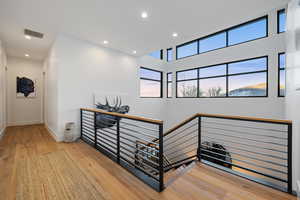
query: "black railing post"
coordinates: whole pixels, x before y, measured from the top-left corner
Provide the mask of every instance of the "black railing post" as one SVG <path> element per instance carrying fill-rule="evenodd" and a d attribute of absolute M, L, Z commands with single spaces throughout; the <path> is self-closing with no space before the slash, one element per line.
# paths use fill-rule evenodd
<path fill-rule="evenodd" d="M 199 161 L 201 161 L 201 142 L 202 144 L 201 137 L 201 120 L 202 120 L 201 116 L 198 116 L 198 147 L 197 156 Z"/>
<path fill-rule="evenodd" d="M 164 156 L 163 149 L 163 124 L 159 124 L 159 191 L 163 191 L 164 187 L 164 174 L 163 157 Z"/>
<path fill-rule="evenodd" d="M 97 150 L 97 131 L 96 118 L 96 112 L 94 112 L 94 135 L 95 133 L 94 138 L 95 138 L 94 145 L 94 146 Z"/>
<path fill-rule="evenodd" d="M 292 170 L 292 148 L 293 150 L 292 145 L 292 124 L 288 124 L 288 192 L 291 193 L 292 193 L 293 189 Z"/>
<path fill-rule="evenodd" d="M 80 111 L 80 139 L 82 139 L 82 131 L 83 133 L 82 129 L 83 125 L 82 126 L 83 122 L 83 118 L 82 114 L 83 116 L 82 112 L 83 112 L 81 108 Z"/>
<path fill-rule="evenodd" d="M 117 125 L 116 129 L 117 127 L 116 132 L 117 130 L 117 161 L 120 165 L 120 120 L 122 119 L 118 119 L 117 122 L 116 127 Z"/>

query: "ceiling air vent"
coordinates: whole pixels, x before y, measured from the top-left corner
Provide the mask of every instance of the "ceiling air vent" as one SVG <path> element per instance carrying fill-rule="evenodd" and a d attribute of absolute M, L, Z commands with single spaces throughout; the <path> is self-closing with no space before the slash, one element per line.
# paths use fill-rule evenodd
<path fill-rule="evenodd" d="M 33 31 L 28 29 L 24 29 L 24 34 L 29 36 L 38 38 L 42 39 L 44 35 L 45 34 L 43 34 L 39 32 Z"/>

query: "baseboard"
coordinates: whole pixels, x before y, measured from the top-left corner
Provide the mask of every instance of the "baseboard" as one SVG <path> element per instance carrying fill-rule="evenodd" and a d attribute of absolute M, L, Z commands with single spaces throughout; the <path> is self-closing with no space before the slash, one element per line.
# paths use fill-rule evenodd
<path fill-rule="evenodd" d="M 31 125 L 42 124 L 44 123 L 40 120 L 35 120 L 37 121 L 31 121 L 17 122 L 8 122 L 8 124 L 6 125 L 11 126 L 18 126 Z"/>
<path fill-rule="evenodd" d="M 4 128 L 0 131 L 0 141 L 2 139 L 5 134 L 6 127 Z"/>
<path fill-rule="evenodd" d="M 49 127 L 48 127 L 46 123 L 45 126 L 47 130 L 55 141 L 58 142 L 62 142 L 63 140 L 63 138 L 56 136 L 58 135 L 54 132 L 56 131 L 54 131 Z"/>

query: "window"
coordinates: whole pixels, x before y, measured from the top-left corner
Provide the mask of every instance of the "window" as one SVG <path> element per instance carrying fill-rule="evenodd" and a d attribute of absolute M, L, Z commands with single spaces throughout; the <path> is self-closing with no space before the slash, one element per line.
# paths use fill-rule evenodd
<path fill-rule="evenodd" d="M 257 58 L 244 61 L 235 62 L 228 64 L 228 96 L 233 97 L 249 96 L 256 97 L 263 97 L 267 96 L 267 68 L 268 64 L 267 57 Z"/>
<path fill-rule="evenodd" d="M 226 95 L 226 72 L 227 68 L 226 64 L 224 65 L 213 66 L 209 67 L 199 68 L 199 96 L 202 97 L 225 97 Z"/>
<path fill-rule="evenodd" d="M 168 48 L 170 49 L 167 49 L 167 62 L 172 61 L 173 56 L 173 52 L 172 48 Z"/>
<path fill-rule="evenodd" d="M 178 59 L 194 55 L 198 54 L 198 41 L 193 41 L 195 42 L 190 42 L 177 47 L 177 59 Z"/>
<path fill-rule="evenodd" d="M 172 96 L 172 72 L 168 73 L 167 74 L 167 98 L 171 98 Z"/>
<path fill-rule="evenodd" d="M 198 95 L 198 69 L 192 69 L 194 70 L 189 70 L 177 72 L 177 97 L 197 97 Z"/>
<path fill-rule="evenodd" d="M 277 29 L 278 33 L 281 33 L 286 31 L 286 16 L 285 9 L 278 11 L 277 16 Z"/>
<path fill-rule="evenodd" d="M 268 87 L 268 59 L 267 56 L 261 57 L 217 65 L 182 71 L 177 72 L 176 82 L 177 84 L 177 97 L 240 97 L 267 97 L 268 93 L 267 89 Z"/>
<path fill-rule="evenodd" d="M 198 53 L 202 53 L 217 49 L 221 48 L 226 47 L 226 32 L 222 32 L 206 38 L 202 39 L 199 40 L 199 44 L 200 52 Z"/>
<path fill-rule="evenodd" d="M 179 59 L 199 54 L 226 47 L 258 39 L 263 38 L 268 36 L 268 16 L 264 16 L 259 18 L 231 28 L 200 38 L 196 40 L 179 45 L 176 48 L 177 54 L 176 59 Z"/>
<path fill-rule="evenodd" d="M 141 67 L 140 70 L 140 97 L 145 97 L 162 98 L 162 72 L 154 70 Z"/>
<path fill-rule="evenodd" d="M 163 58 L 163 50 L 159 50 L 154 52 L 153 52 L 149 54 L 148 55 L 155 58 L 160 59 L 162 60 Z"/>
<path fill-rule="evenodd" d="M 283 97 L 285 96 L 286 80 L 286 69 L 285 71 L 286 63 L 286 57 L 285 53 L 280 53 L 278 58 L 279 70 L 279 76 L 278 91 L 278 95 L 279 97 Z"/>
<path fill-rule="evenodd" d="M 261 18 L 263 19 L 256 20 L 252 22 L 249 22 L 243 25 L 239 25 L 239 26 L 228 31 L 228 44 L 229 46 L 234 45 L 253 40 L 265 37 L 267 36 L 267 18 Z"/>

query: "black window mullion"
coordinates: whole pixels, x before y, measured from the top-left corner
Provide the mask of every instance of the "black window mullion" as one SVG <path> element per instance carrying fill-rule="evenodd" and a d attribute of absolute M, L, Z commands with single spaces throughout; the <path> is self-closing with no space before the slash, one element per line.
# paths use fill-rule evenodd
<path fill-rule="evenodd" d="M 197 83 L 197 98 L 201 97 L 200 96 L 200 79 L 199 81 L 200 73 L 200 68 L 198 68 L 197 73 L 197 80 L 198 78 Z M 198 51 L 199 49 L 199 41 L 198 43 Z"/>
<path fill-rule="evenodd" d="M 229 39 L 228 30 L 226 30 L 226 47 L 230 46 L 229 45 Z"/>
<path fill-rule="evenodd" d="M 230 96 L 229 95 L 229 78 L 228 74 L 229 70 L 228 67 L 229 69 L 228 64 L 226 64 L 226 97 Z"/>

